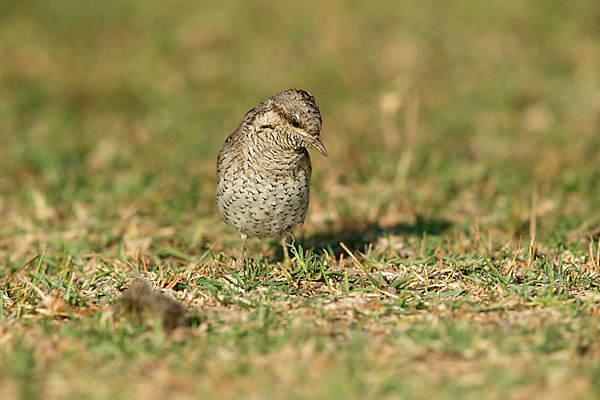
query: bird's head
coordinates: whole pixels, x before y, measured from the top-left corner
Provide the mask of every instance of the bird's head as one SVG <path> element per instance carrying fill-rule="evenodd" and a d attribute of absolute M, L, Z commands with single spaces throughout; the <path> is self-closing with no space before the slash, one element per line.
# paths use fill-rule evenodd
<path fill-rule="evenodd" d="M 322 122 L 319 109 L 313 96 L 308 91 L 292 89 L 276 94 L 248 113 L 246 118 L 261 135 L 271 136 L 275 143 L 284 148 L 297 151 L 307 147 L 314 147 L 327 157 L 327 151 L 320 138 L 320 133 Z"/>

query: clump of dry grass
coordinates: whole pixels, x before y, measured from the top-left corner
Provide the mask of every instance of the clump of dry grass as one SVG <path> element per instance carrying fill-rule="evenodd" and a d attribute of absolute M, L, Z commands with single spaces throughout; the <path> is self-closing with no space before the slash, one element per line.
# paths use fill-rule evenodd
<path fill-rule="evenodd" d="M 168 331 L 172 330 L 179 326 L 182 326 L 185 322 L 185 308 L 175 299 L 155 291 L 145 282 L 141 280 L 135 280 L 127 290 L 125 290 L 119 299 L 121 307 L 126 311 L 135 316 L 141 322 L 145 316 L 156 318 L 161 322 L 164 329 Z"/>

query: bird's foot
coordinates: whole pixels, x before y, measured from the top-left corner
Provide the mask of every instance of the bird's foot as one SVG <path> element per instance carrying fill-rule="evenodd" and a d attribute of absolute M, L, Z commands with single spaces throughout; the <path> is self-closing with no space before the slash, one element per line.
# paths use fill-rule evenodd
<path fill-rule="evenodd" d="M 234 267 L 236 271 L 242 270 L 243 271 L 245 269 L 246 265 L 246 260 L 244 257 L 240 257 L 236 259 L 234 263 Z"/>

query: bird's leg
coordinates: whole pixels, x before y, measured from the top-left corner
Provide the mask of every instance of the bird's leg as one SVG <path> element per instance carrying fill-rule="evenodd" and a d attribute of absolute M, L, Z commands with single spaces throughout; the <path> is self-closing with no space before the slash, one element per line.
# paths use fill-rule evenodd
<path fill-rule="evenodd" d="M 280 240 L 281 245 L 282 245 L 284 257 L 284 266 L 288 268 L 291 264 L 291 260 L 289 256 L 287 240 L 286 239 L 287 231 L 286 233 L 285 231 L 281 233 Z"/>
<path fill-rule="evenodd" d="M 247 235 L 243 233 L 241 233 L 241 250 L 240 257 L 238 261 L 241 262 L 241 265 L 245 266 L 246 252 L 246 245 Z"/>

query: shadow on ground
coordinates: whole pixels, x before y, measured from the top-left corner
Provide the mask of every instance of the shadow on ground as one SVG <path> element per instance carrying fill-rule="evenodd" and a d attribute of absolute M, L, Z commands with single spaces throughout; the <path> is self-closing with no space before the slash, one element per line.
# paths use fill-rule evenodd
<path fill-rule="evenodd" d="M 450 221 L 442 219 L 433 219 L 417 216 L 414 223 L 400 223 L 389 226 L 382 226 L 375 222 L 344 221 L 336 223 L 335 227 L 329 230 L 326 229 L 311 235 L 297 237 L 295 245 L 300 245 L 305 249 L 312 249 L 315 253 L 329 252 L 333 251 L 336 257 L 345 252 L 339 243 L 342 242 L 353 252 L 358 251 L 364 251 L 369 244 L 377 242 L 379 238 L 390 235 L 407 236 L 440 235 L 446 233 L 453 225 Z M 278 259 L 283 259 L 283 254 L 281 248 L 278 243 L 273 242 L 273 247 L 278 249 L 273 253 L 278 255 Z"/>

